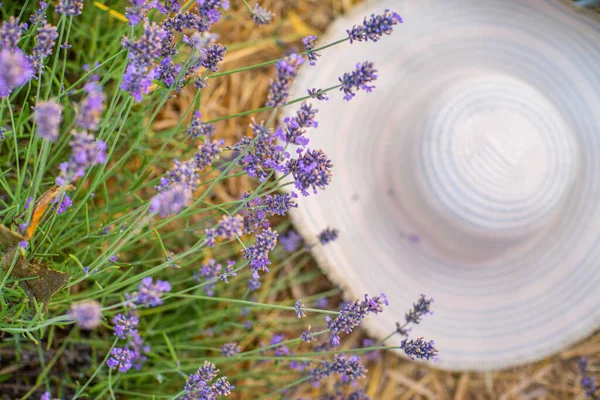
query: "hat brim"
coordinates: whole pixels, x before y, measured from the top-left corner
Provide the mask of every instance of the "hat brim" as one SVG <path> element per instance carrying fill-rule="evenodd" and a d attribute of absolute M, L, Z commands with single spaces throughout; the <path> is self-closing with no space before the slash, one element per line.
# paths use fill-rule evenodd
<path fill-rule="evenodd" d="M 422 1 L 389 0 L 360 7 L 334 23 L 327 34 L 317 40 L 321 46 L 347 36 L 345 31 L 369 14 L 389 8 L 399 13 L 406 22 L 396 27 L 394 34 L 376 43 L 346 43 L 327 50 L 314 68 L 306 66 L 295 83 L 292 98 L 306 95 L 306 89 L 331 87 L 344 72 L 352 70 L 357 62 L 373 61 L 380 74 L 373 93 L 360 92 L 348 103 L 340 93 L 329 93 L 330 101 L 317 102 L 319 127 L 309 132 L 310 148 L 321 148 L 334 162 L 334 175 L 330 187 L 316 195 L 298 199 L 299 206 L 291 215 L 295 226 L 305 239 L 314 241 L 316 234 L 328 226 L 341 230 L 338 241 L 314 249 L 314 256 L 330 278 L 343 288 L 348 299 L 385 292 L 391 305 L 384 313 L 366 320 L 363 326 L 378 339 L 389 335 L 421 293 L 435 298 L 433 315 L 414 328 L 411 334 L 435 341 L 440 353 L 438 367 L 450 370 L 494 370 L 532 362 L 546 357 L 585 337 L 600 326 L 600 268 L 597 264 L 600 254 L 600 72 L 600 25 L 597 20 L 559 1 L 480 0 Z M 402 109 L 426 89 L 428 76 L 458 71 L 474 64 L 524 80 L 545 94 L 571 126 L 578 147 L 579 169 L 557 219 L 531 244 L 498 259 L 467 265 L 437 256 L 427 241 L 427 233 L 420 230 L 402 208 L 403 187 L 399 179 L 404 145 L 413 133 Z M 418 244 L 408 239 L 412 233 L 423 237 Z M 398 345 L 402 337 L 392 337 L 387 344 Z"/>

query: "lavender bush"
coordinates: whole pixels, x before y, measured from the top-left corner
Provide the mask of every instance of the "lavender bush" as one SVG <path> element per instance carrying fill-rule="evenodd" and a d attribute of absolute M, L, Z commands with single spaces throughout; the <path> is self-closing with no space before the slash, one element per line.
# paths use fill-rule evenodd
<path fill-rule="evenodd" d="M 310 129 L 317 126 L 318 102 L 338 95 L 349 101 L 374 89 L 377 67 L 367 60 L 359 60 L 354 71 L 340 71 L 340 81 L 327 88 L 308 88 L 306 97 L 289 99 L 289 89 L 300 68 L 318 68 L 319 53 L 334 45 L 359 46 L 392 33 L 402 19 L 392 11 L 366 17 L 363 24 L 348 28 L 348 36 L 329 44 L 320 44 L 314 35 L 301 40 L 306 51 L 237 70 L 220 70 L 228 51 L 211 29 L 230 12 L 228 0 L 135 0 L 104 3 L 73 0 L 52 2 L 4 2 L 0 12 L 0 188 L 0 330 L 2 334 L 2 392 L 14 397 L 52 399 L 117 398 L 214 399 L 226 396 L 242 398 L 286 398 L 298 385 L 322 385 L 324 399 L 368 399 L 359 382 L 367 373 L 361 356 L 390 348 L 384 340 L 367 342 L 364 348 L 341 351 L 345 336 L 357 328 L 366 316 L 382 313 L 389 304 L 385 295 L 371 294 L 333 310 L 326 309 L 337 290 L 288 301 L 272 296 L 288 287 L 290 279 L 302 284 L 316 277 L 304 271 L 312 247 L 334 241 L 341 233 L 330 227 L 306 245 L 281 217 L 297 206 L 295 199 L 325 191 L 333 176 L 333 165 L 323 150 L 310 148 Z M 217 138 L 216 121 L 205 121 L 199 111 L 202 93 L 216 78 L 268 66 L 275 69 L 264 107 L 219 119 L 251 117 L 247 135 L 229 147 Z M 408 339 L 409 327 L 430 312 L 431 300 L 422 296 L 390 335 L 403 335 L 402 350 L 413 359 L 435 360 L 438 354 L 432 342 L 420 338 Z M 189 85 L 197 94 L 184 115 L 194 115 L 188 127 L 181 121 L 155 142 L 151 127 L 163 105 Z M 246 174 L 256 182 L 240 199 L 216 204 L 209 200 L 213 188 L 226 180 Z M 242 0 L 247 19 L 258 26 L 275 22 L 275 15 L 258 4 L 252 6 Z M 284 107 L 296 107 L 296 116 L 277 122 L 277 112 Z M 185 142 L 184 151 L 171 152 L 166 143 Z M 291 176 L 293 190 L 284 194 L 279 190 Z M 277 312 L 276 319 L 264 317 L 269 311 Z M 24 369 L 18 365 L 30 362 L 35 367 Z"/>

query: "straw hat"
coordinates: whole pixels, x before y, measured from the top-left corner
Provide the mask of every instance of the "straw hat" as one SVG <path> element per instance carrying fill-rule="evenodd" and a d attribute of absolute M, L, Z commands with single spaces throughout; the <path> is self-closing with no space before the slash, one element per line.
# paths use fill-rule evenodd
<path fill-rule="evenodd" d="M 497 369 L 539 360 L 585 337 L 600 326 L 600 67 L 600 22 L 564 2 L 547 0 L 405 0 L 391 0 L 367 4 L 337 22 L 317 43 L 324 45 L 346 36 L 346 30 L 370 13 L 390 8 L 405 18 L 392 35 L 376 43 L 348 43 L 327 50 L 314 68 L 306 66 L 295 83 L 294 97 L 305 95 L 306 89 L 332 87 L 343 72 L 352 70 L 357 62 L 373 61 L 380 75 L 373 93 L 359 92 L 351 102 L 344 101 L 341 93 L 330 93 L 330 100 L 317 103 L 319 128 L 310 132 L 310 148 L 322 148 L 335 164 L 332 184 L 318 195 L 302 198 L 292 217 L 300 233 L 309 239 L 328 226 L 340 229 L 340 239 L 314 251 L 327 275 L 344 288 L 349 299 L 383 292 L 390 298 L 390 309 L 365 323 L 371 335 L 387 337 L 421 293 L 435 298 L 434 315 L 415 328 L 412 334 L 435 340 L 440 352 L 439 367 L 454 370 L 484 370 Z M 400 336 L 387 343 L 399 344 Z"/>

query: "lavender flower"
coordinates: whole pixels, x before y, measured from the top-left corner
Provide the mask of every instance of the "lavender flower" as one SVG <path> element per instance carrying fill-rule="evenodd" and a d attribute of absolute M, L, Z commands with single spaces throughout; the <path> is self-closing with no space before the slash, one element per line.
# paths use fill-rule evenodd
<path fill-rule="evenodd" d="M 364 90 L 370 93 L 375 86 L 370 86 L 366 84 L 377 80 L 377 71 L 373 67 L 373 63 L 367 61 L 363 63 L 357 63 L 356 68 L 354 71 L 344 74 L 339 80 L 341 84 L 340 90 L 345 93 L 344 99 L 348 101 L 352 99 L 355 95 L 354 90 Z"/>
<path fill-rule="evenodd" d="M 64 213 L 67 209 L 71 208 L 73 204 L 71 199 L 68 195 L 64 195 L 64 196 L 57 209 L 57 214 L 60 215 Z"/>
<path fill-rule="evenodd" d="M 193 139 L 200 137 L 212 136 L 215 131 L 215 127 L 211 124 L 207 124 L 201 121 L 202 113 L 196 109 L 193 116 L 192 121 L 188 129 L 187 134 L 189 136 Z"/>
<path fill-rule="evenodd" d="M 336 229 L 326 228 L 321 232 L 319 233 L 318 238 L 321 245 L 325 245 L 328 243 L 337 239 L 339 231 Z"/>
<path fill-rule="evenodd" d="M 264 127 L 263 123 L 256 123 L 253 119 L 250 126 L 254 136 L 254 145 L 238 163 L 251 177 L 258 177 L 259 181 L 264 181 L 269 175 L 266 169 L 273 169 L 278 172 L 287 173 L 287 167 L 284 162 L 289 158 L 289 154 L 285 152 L 283 147 L 279 144 L 280 140 L 284 139 L 283 131 L 281 128 L 274 132 Z M 252 140 L 247 137 L 243 137 L 234 149 L 240 151 L 251 144 Z"/>
<path fill-rule="evenodd" d="M 251 17 L 253 21 L 256 25 L 263 25 L 270 24 L 272 19 L 274 15 L 269 11 L 265 9 L 263 9 L 257 2 L 254 7 L 252 12 Z"/>
<path fill-rule="evenodd" d="M 299 66 L 303 64 L 304 62 L 303 58 L 297 54 L 293 54 L 278 62 L 277 61 L 276 67 L 277 75 L 275 79 L 271 81 L 268 99 L 266 106 L 273 107 L 279 107 L 285 104 L 289 95 L 289 89 L 293 80 L 297 75 Z"/>
<path fill-rule="evenodd" d="M 325 297 L 320 297 L 322 298 L 317 299 L 315 303 L 315 307 L 321 309 L 326 309 L 329 305 L 329 299 Z"/>
<path fill-rule="evenodd" d="M 361 358 L 358 356 L 335 355 L 333 362 L 323 361 L 321 365 L 310 370 L 310 375 L 312 376 L 314 385 L 318 385 L 321 380 L 334 374 L 338 374 L 341 378 L 342 383 L 347 384 L 355 382 L 366 375 L 366 371 L 361 362 Z"/>
<path fill-rule="evenodd" d="M 39 1 L 39 8 L 34 11 L 31 15 L 29 20 L 31 25 L 33 26 L 42 25 L 46 22 L 47 18 L 46 20 L 45 12 L 48 6 L 47 2 L 43 1 Z M 26 27 L 26 24 L 22 24 L 25 25 Z"/>
<path fill-rule="evenodd" d="M 196 190 L 199 179 L 198 169 L 194 160 L 189 160 L 185 162 L 181 162 L 177 159 L 174 159 L 174 167 L 161 178 L 159 185 L 155 186 L 155 189 L 159 192 L 164 192 L 176 185 L 178 185 L 192 192 Z"/>
<path fill-rule="evenodd" d="M 136 102 L 141 102 L 144 94 L 150 93 L 149 92 L 150 87 L 155 76 L 155 70 L 148 71 L 147 67 L 134 63 L 130 63 L 127 68 L 121 84 L 121 89 L 126 91 L 131 95 L 132 95 Z"/>
<path fill-rule="evenodd" d="M 102 316 L 100 304 L 94 300 L 86 300 L 79 303 L 75 303 L 71 304 L 71 311 L 70 315 L 72 320 L 74 320 L 83 330 L 90 330 L 95 328 L 100 325 Z"/>
<path fill-rule="evenodd" d="M 138 40 L 132 40 L 126 37 L 123 38 L 122 43 L 123 47 L 129 50 L 129 57 L 133 63 L 143 66 L 148 66 L 153 64 L 155 59 L 161 56 L 163 40 L 167 37 L 167 32 L 164 26 L 152 22 L 144 21 L 144 32 Z"/>
<path fill-rule="evenodd" d="M 220 8 L 225 9 L 229 9 L 229 0 L 197 0 L 197 5 L 198 13 L 203 19 L 207 19 L 209 24 L 215 24 L 220 19 L 221 15 L 219 11 Z"/>
<path fill-rule="evenodd" d="M 121 314 L 116 314 L 112 321 L 114 326 L 114 332 L 115 336 L 124 340 L 127 336 L 131 336 L 137 333 L 137 329 L 136 328 L 139 324 L 139 320 L 136 316 L 129 314 L 125 315 Z"/>
<path fill-rule="evenodd" d="M 18 20 L 14 16 L 10 16 L 8 20 L 3 22 L 0 26 L 0 50 L 4 49 L 11 50 L 15 50 L 21 37 L 22 32 L 25 28 L 26 24 L 20 24 Z"/>
<path fill-rule="evenodd" d="M 313 188 L 313 193 L 317 193 L 317 188 L 324 189 L 331 182 L 331 170 L 333 166 L 331 162 L 323 152 L 322 150 L 307 150 L 304 152 L 298 151 L 299 157 L 288 161 L 287 166 L 291 172 L 295 181 L 295 187 L 305 196 L 309 195 L 308 189 Z"/>
<path fill-rule="evenodd" d="M 146 354 L 150 353 L 150 346 L 144 343 L 137 331 L 131 331 L 130 339 L 126 347 L 126 349 L 130 350 L 133 354 L 133 358 L 131 360 L 133 366 L 136 370 L 140 370 L 143 364 L 147 359 Z"/>
<path fill-rule="evenodd" d="M 53 48 L 58 37 L 57 27 L 48 24 L 46 24 L 39 28 L 36 38 L 36 44 L 33 49 L 33 57 L 31 58 L 34 70 L 40 73 L 43 63 L 43 59 L 52 54 Z"/>
<path fill-rule="evenodd" d="M 44 392 L 40 398 L 40 400 L 52 400 L 51 395 L 52 394 L 48 391 Z"/>
<path fill-rule="evenodd" d="M 300 301 L 302 300 L 297 300 L 294 307 L 296 314 L 296 318 L 298 318 L 298 319 L 306 317 L 306 315 L 304 311 L 301 309 L 305 307 L 305 305 Z"/>
<path fill-rule="evenodd" d="M 279 357 L 290 355 L 290 351 L 288 347 L 282 344 L 281 344 L 285 339 L 285 335 L 283 334 L 274 334 L 271 339 L 269 344 L 270 346 L 279 345 L 274 347 L 273 348 L 273 352 L 274 356 Z"/>
<path fill-rule="evenodd" d="M 215 43 L 207 48 L 205 52 L 205 57 L 202 62 L 201 65 L 208 70 L 212 72 L 217 72 L 219 69 L 218 65 L 223 59 L 226 52 L 226 48 L 219 43 Z"/>
<path fill-rule="evenodd" d="M 228 382 L 226 377 L 221 377 L 216 380 L 211 387 L 211 389 L 212 393 L 216 396 L 226 396 L 230 395 L 235 388 L 235 387 Z"/>
<path fill-rule="evenodd" d="M 59 126 L 62 120 L 62 106 L 53 100 L 38 103 L 35 108 L 35 114 L 34 118 L 37 126 L 37 134 L 43 139 L 54 142 L 59 138 Z"/>
<path fill-rule="evenodd" d="M 111 352 L 111 357 L 107 360 L 107 364 L 109 368 L 113 369 L 118 368 L 119 371 L 123 373 L 127 372 L 132 366 L 132 361 L 134 356 L 133 352 L 126 348 L 114 348 Z"/>
<path fill-rule="evenodd" d="M 402 326 L 398 321 L 396 324 L 396 333 L 407 337 L 410 330 L 405 328 L 411 323 L 420 324 L 422 316 L 434 314 L 431 310 L 431 305 L 434 301 L 433 298 L 427 298 L 422 293 L 417 302 L 413 304 L 413 308 L 409 312 L 405 314 L 405 322 Z"/>
<path fill-rule="evenodd" d="M 176 77 L 180 73 L 181 69 L 180 65 L 173 62 L 170 56 L 164 58 L 160 63 L 156 70 L 156 78 L 164 83 L 168 88 L 174 85 Z"/>
<path fill-rule="evenodd" d="M 109 257 L 109 261 L 113 263 L 117 261 L 117 255 L 111 255 L 113 256 Z"/>
<path fill-rule="evenodd" d="M 195 271 L 193 277 L 197 282 L 201 282 L 201 277 L 205 279 L 205 283 L 202 288 L 204 292 L 207 296 L 214 296 L 214 289 L 217 278 L 223 269 L 221 264 L 217 263 L 214 259 L 210 259 L 207 263 L 203 265 L 200 271 Z"/>
<path fill-rule="evenodd" d="M 333 320 L 328 316 L 325 317 L 327 328 L 331 331 L 330 341 L 333 346 L 338 346 L 340 343 L 339 333 L 343 332 L 349 335 L 361 322 L 369 313 L 377 314 L 383 311 L 383 307 L 389 305 L 389 304 L 385 295 L 381 293 L 381 296 L 377 296 L 370 298 L 366 294 L 364 301 L 357 301 L 347 304 L 340 310 L 340 314 Z"/>
<path fill-rule="evenodd" d="M 426 341 L 421 336 L 415 340 L 404 339 L 401 343 L 400 347 L 404 350 L 405 354 L 413 360 L 416 358 L 429 360 L 432 359 L 435 363 L 438 359 L 438 350 L 434 346 L 434 341 Z"/>
<path fill-rule="evenodd" d="M 235 276 L 238 274 L 234 271 L 233 266 L 236 262 L 229 260 L 227 262 L 228 264 L 225 270 L 222 274 L 219 275 L 219 280 L 228 283 L 228 278 Z"/>
<path fill-rule="evenodd" d="M 102 90 L 102 86 L 97 81 L 97 77 L 88 82 L 84 86 L 84 91 L 88 94 L 81 103 L 79 112 L 76 123 L 80 128 L 85 130 L 96 131 L 99 126 L 102 114 L 104 110 L 105 95 Z"/>
<path fill-rule="evenodd" d="M 161 298 L 162 294 L 166 292 L 170 292 L 172 288 L 168 281 L 157 280 L 155 284 L 152 277 L 146 277 L 142 279 L 142 280 L 138 288 L 137 300 L 137 304 L 144 305 L 149 307 L 153 307 L 164 304 Z"/>
<path fill-rule="evenodd" d="M 242 236 L 243 232 L 243 219 L 240 215 L 236 215 L 232 216 L 223 216 L 218 224 L 216 228 L 209 228 L 205 230 L 207 238 L 207 246 L 215 246 L 215 239 L 219 237 L 229 240 L 233 239 L 237 236 Z"/>
<path fill-rule="evenodd" d="M 78 16 L 82 14 L 84 3 L 83 5 L 83 0 L 60 0 L 59 5 L 56 6 L 55 11 L 60 14 L 64 14 L 66 16 Z"/>
<path fill-rule="evenodd" d="M 311 88 L 313 89 L 308 89 L 307 92 L 310 97 L 314 99 L 321 100 L 326 100 L 330 99 L 326 96 L 325 92 L 321 89 Z"/>
<path fill-rule="evenodd" d="M 0 51 L 0 97 L 8 97 L 14 89 L 28 82 L 31 78 L 33 73 L 30 63 L 27 58 L 20 49 L 17 48 L 10 50 L 6 48 Z"/>
<path fill-rule="evenodd" d="M 259 279 L 259 277 L 253 276 L 251 276 L 248 282 L 248 290 L 252 292 L 257 290 L 261 287 L 261 283 Z"/>
<path fill-rule="evenodd" d="M 180 213 L 184 209 L 186 208 L 190 201 L 192 196 L 191 190 L 180 184 L 176 184 L 164 191 L 159 193 L 152 198 L 150 205 L 150 213 L 157 213 L 162 218 Z"/>
<path fill-rule="evenodd" d="M 578 364 L 579 369 L 581 376 L 580 385 L 584 392 L 586 397 L 595 400 L 599 398 L 596 394 L 597 390 L 597 386 L 594 378 L 589 376 L 588 367 L 588 362 L 585 357 L 581 357 Z"/>
<path fill-rule="evenodd" d="M 267 266 L 271 263 L 268 258 L 269 252 L 274 249 L 277 243 L 277 239 L 278 235 L 276 231 L 271 230 L 271 228 L 267 228 L 257 235 L 257 239 L 255 244 L 250 246 L 247 248 L 242 250 L 244 258 L 247 260 L 251 260 L 251 270 L 256 278 L 259 270 L 267 272 L 269 271 Z"/>
<path fill-rule="evenodd" d="M 307 330 L 303 332 L 302 333 L 300 337 L 303 342 L 309 343 L 317 340 L 311 331 L 311 326 L 308 326 Z"/>
<path fill-rule="evenodd" d="M 154 0 L 129 0 L 131 6 L 126 8 L 125 15 L 128 19 L 131 26 L 136 26 L 146 18 L 148 12 L 153 8 L 160 8 L 157 6 L 162 6 L 158 1 Z"/>
<path fill-rule="evenodd" d="M 383 14 L 379 15 L 372 14 L 369 18 L 365 18 L 362 25 L 355 25 L 351 30 L 347 30 L 348 36 L 350 43 L 357 41 L 371 41 L 376 42 L 384 35 L 390 35 L 393 30 L 393 26 L 403 22 L 402 18 L 396 13 L 386 9 Z"/>
<path fill-rule="evenodd" d="M 284 118 L 284 124 L 285 138 L 286 142 L 302 146 L 307 146 L 309 139 L 303 136 L 306 132 L 306 128 L 313 127 L 318 127 L 318 123 L 314 118 L 318 110 L 314 109 L 309 103 L 303 102 L 295 117 L 288 117 Z"/>
<path fill-rule="evenodd" d="M 270 225 L 266 217 L 277 215 L 284 216 L 292 208 L 298 208 L 294 200 L 298 196 L 293 192 L 286 194 L 267 195 L 262 198 L 256 198 L 248 201 L 245 206 L 244 227 L 244 234 L 249 234 L 261 228 L 268 228 Z M 248 199 L 250 194 L 245 192 L 244 199 Z"/>
<path fill-rule="evenodd" d="M 309 65 L 313 66 L 316 65 L 316 62 L 321 55 L 321 54 L 311 50 L 313 50 L 315 46 L 315 42 L 317 38 L 317 36 L 308 36 L 304 38 L 303 37 L 302 42 L 303 44 L 307 53 L 306 55 L 309 62 Z"/>
<path fill-rule="evenodd" d="M 301 245 L 302 241 L 302 237 L 296 233 L 293 229 L 290 229 L 287 234 L 281 237 L 280 240 L 285 250 L 290 253 L 294 251 Z"/>
<path fill-rule="evenodd" d="M 227 343 L 223 344 L 221 348 L 221 352 L 223 357 L 231 357 L 236 355 L 240 353 L 241 350 L 238 344 L 233 342 L 231 343 Z"/>
<path fill-rule="evenodd" d="M 207 167 L 211 165 L 215 160 L 219 158 L 219 154 L 221 151 L 221 147 L 223 144 L 223 140 L 215 140 L 211 142 L 207 141 L 203 146 L 198 147 L 198 151 L 194 155 L 195 168 L 202 170 Z"/>
<path fill-rule="evenodd" d="M 253 329 L 253 325 L 251 321 L 250 320 L 246 320 L 243 325 L 245 330 L 247 331 L 251 331 Z"/>
<path fill-rule="evenodd" d="M 19 247 L 22 249 L 27 249 L 28 245 L 28 241 L 24 240 L 19 242 Z"/>
<path fill-rule="evenodd" d="M 205 361 L 203 365 L 198 369 L 196 373 L 190 375 L 187 380 L 184 388 L 186 395 L 182 398 L 187 399 L 215 399 L 219 396 L 228 396 L 235 388 L 228 382 L 226 377 L 217 378 L 211 386 L 210 383 L 217 375 L 219 371 L 212 363 Z"/>
<path fill-rule="evenodd" d="M 69 161 L 61 163 L 59 167 L 61 174 L 56 180 L 57 185 L 62 186 L 66 185 L 78 178 L 83 176 L 88 167 L 106 162 L 106 143 L 101 140 L 96 140 L 92 135 L 85 132 L 78 133 L 74 131 L 70 142 L 71 148 L 71 155 Z"/>

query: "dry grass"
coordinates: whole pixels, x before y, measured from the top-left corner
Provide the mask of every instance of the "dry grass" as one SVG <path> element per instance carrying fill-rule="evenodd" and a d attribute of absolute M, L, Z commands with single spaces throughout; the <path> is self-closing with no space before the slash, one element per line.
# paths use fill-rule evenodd
<path fill-rule="evenodd" d="M 452 373 L 429 368 L 420 364 L 401 359 L 390 353 L 383 354 L 377 361 L 369 364 L 369 374 L 366 385 L 368 394 L 375 400 L 403 399 L 571 399 L 583 396 L 578 386 L 577 360 L 581 356 L 589 357 L 591 361 L 600 362 L 600 332 L 582 342 L 551 358 L 532 364 L 499 372 L 481 373 Z M 344 13 L 356 2 L 351 0 L 263 0 L 260 5 L 275 12 L 277 16 L 275 24 L 258 28 L 248 19 L 246 8 L 237 7 L 230 18 L 217 27 L 223 43 L 237 43 L 228 47 L 228 53 L 221 67 L 223 71 L 247 66 L 280 57 L 283 52 L 294 49 L 300 49 L 300 38 L 323 31 L 334 17 Z M 206 121 L 243 111 L 261 107 L 266 99 L 269 80 L 274 72 L 272 66 L 213 79 L 202 95 L 201 109 Z M 175 126 L 195 96 L 193 88 L 188 88 L 175 96 L 161 112 L 154 128 L 161 131 Z M 217 123 L 217 137 L 231 144 L 247 133 L 249 117 L 241 117 Z M 238 197 L 252 185 L 246 176 L 227 180 L 223 186 L 217 186 L 214 191 L 214 200 L 218 202 L 229 201 Z M 317 290 L 325 290 L 331 286 L 326 277 L 322 276 L 308 287 L 303 285 L 293 285 L 289 293 L 282 293 L 278 295 L 290 298 L 300 298 Z M 346 347 L 355 347 L 365 335 L 361 332 L 355 332 L 345 343 Z M 313 391 L 295 393 L 291 398 L 318 396 L 317 388 Z M 256 119 L 266 118 L 266 115 L 257 115 Z M 274 314 L 265 318 L 277 318 Z"/>

